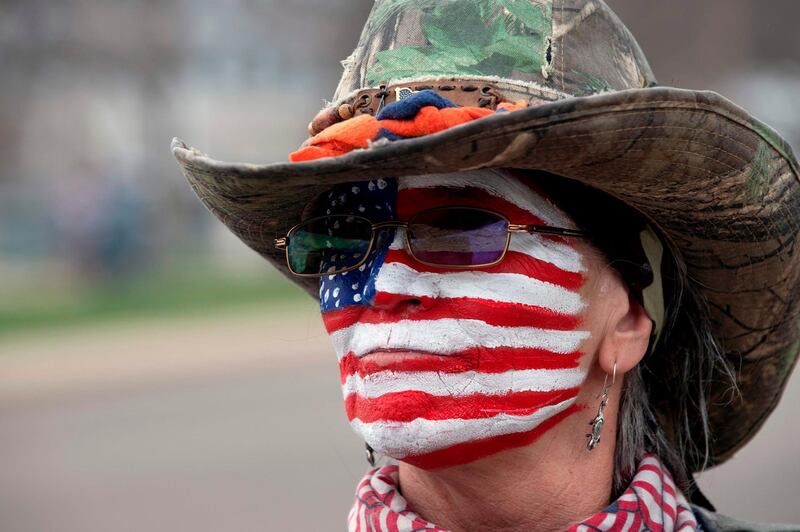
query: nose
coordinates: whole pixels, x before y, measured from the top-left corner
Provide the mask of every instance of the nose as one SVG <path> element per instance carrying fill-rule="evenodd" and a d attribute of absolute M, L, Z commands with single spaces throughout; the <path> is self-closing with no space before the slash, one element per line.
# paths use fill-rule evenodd
<path fill-rule="evenodd" d="M 369 262 L 365 299 L 366 303 L 371 307 L 382 310 L 405 310 L 411 307 L 420 309 L 428 307 L 432 298 L 427 297 L 435 293 L 435 287 L 429 284 L 430 275 L 421 273 L 414 269 L 415 261 L 406 251 L 405 239 L 407 238 L 406 231 L 400 228 L 389 231 L 384 230 L 378 233 L 387 235 L 380 242 L 380 247 L 374 261 Z M 420 296 L 425 293 L 425 297 Z"/>

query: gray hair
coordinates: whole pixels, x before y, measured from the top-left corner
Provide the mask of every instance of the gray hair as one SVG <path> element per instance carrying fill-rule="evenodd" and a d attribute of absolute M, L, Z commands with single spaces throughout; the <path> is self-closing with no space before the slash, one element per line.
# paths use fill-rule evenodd
<path fill-rule="evenodd" d="M 664 249 L 661 272 L 666 307 L 663 329 L 657 345 L 651 347 L 639 364 L 625 375 L 618 417 L 613 488 L 616 497 L 624 491 L 643 454 L 654 453 L 665 464 L 681 490 L 690 495 L 694 486 L 691 471 L 704 469 L 709 463 L 712 435 L 708 417 L 710 383 L 729 383 L 733 398 L 738 391 L 734 370 L 710 328 L 708 305 L 698 286 L 689 275 L 679 253 L 671 245 L 669 239 L 661 238 Z M 526 174 L 535 178 L 538 185 L 589 234 L 589 240 L 603 255 L 609 266 L 616 270 L 631 293 L 641 301 L 641 290 L 653 280 L 652 272 L 638 235 L 647 220 L 641 213 L 617 198 L 578 182 L 540 171 L 531 171 Z"/>
<path fill-rule="evenodd" d="M 669 253 L 665 255 L 662 276 L 666 290 L 672 294 L 666 310 L 666 322 L 660 341 L 633 370 L 626 374 L 619 409 L 615 456 L 614 492 L 618 497 L 628 485 L 632 473 L 645 453 L 656 453 L 672 474 L 679 488 L 690 494 L 694 487 L 691 470 L 702 470 L 709 464 L 711 435 L 707 407 L 712 380 L 723 380 L 730 384 L 731 397 L 738 392 L 734 370 L 710 329 L 707 302 L 674 251 Z"/>

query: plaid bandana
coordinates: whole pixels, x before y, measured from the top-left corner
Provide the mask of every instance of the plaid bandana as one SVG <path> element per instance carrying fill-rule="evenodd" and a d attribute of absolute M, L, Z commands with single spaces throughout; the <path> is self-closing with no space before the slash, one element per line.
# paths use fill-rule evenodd
<path fill-rule="evenodd" d="M 670 474 L 655 455 L 646 455 L 640 463 L 629 487 L 618 499 L 602 511 L 569 528 L 569 532 L 599 531 L 620 532 L 626 531 L 679 532 L 688 532 L 701 530 L 686 498 L 676 487 Z M 411 508 L 398 489 L 398 465 L 388 465 L 368 471 L 356 489 L 356 500 L 348 516 L 348 531 L 353 532 L 408 532 L 425 530 L 447 532 L 417 515 Z"/>

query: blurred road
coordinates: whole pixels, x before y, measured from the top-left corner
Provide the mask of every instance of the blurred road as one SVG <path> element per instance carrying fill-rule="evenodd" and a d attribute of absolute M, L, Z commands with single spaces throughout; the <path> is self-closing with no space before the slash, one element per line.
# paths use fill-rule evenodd
<path fill-rule="evenodd" d="M 365 468 L 361 446 L 347 426 L 342 406 L 334 358 L 313 304 L 297 312 L 281 313 L 256 307 L 215 316 L 137 322 L 3 339 L 0 345 L 0 528 L 1 532 L 58 531 L 153 531 L 342 530 L 355 484 Z M 800 380 L 794 378 L 781 405 L 759 435 L 729 464 L 705 474 L 700 482 L 720 510 L 747 519 L 799 522 L 800 462 L 796 456 L 797 423 L 800 406 Z"/>

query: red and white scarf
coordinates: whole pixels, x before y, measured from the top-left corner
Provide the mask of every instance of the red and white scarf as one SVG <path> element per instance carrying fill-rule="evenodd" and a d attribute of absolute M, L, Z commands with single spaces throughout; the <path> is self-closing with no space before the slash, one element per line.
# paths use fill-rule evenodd
<path fill-rule="evenodd" d="M 655 455 L 646 455 L 640 463 L 628 489 L 615 501 L 602 511 L 569 528 L 569 532 L 598 531 L 622 532 L 647 530 L 655 532 L 689 532 L 698 530 L 697 521 L 686 498 L 677 488 L 670 474 Z M 406 532 L 426 530 L 447 532 L 418 515 L 411 509 L 398 488 L 398 465 L 388 465 L 369 471 L 359 484 L 356 491 L 356 499 L 348 517 L 348 531 L 353 532 Z"/>

